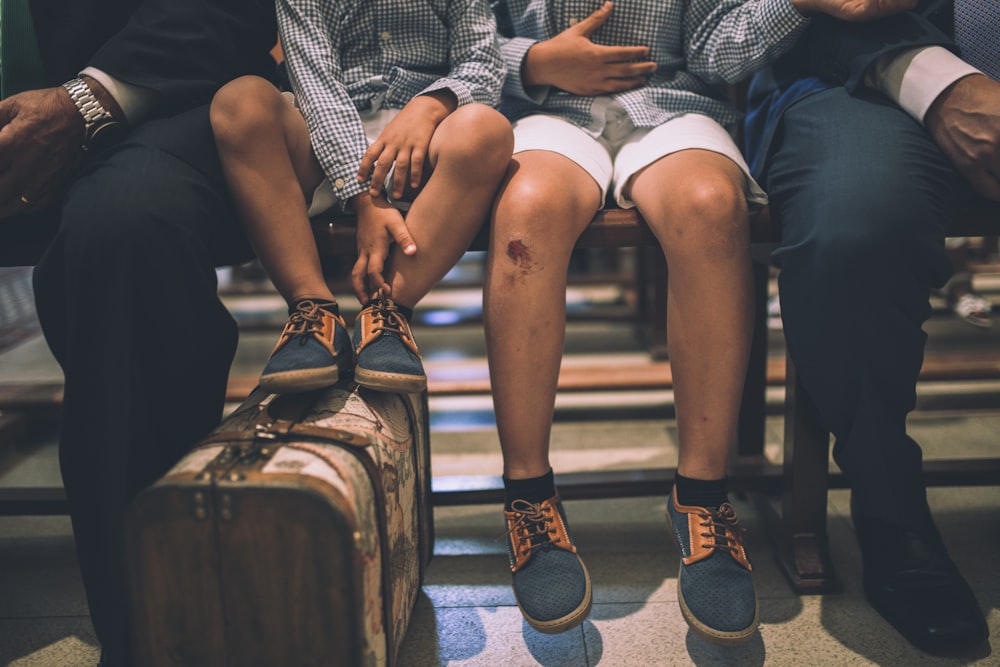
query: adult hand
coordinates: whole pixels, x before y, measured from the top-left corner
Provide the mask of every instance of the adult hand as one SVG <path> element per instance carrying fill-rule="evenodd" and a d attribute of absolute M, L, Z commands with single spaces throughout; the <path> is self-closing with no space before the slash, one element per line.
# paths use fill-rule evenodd
<path fill-rule="evenodd" d="M 584 19 L 550 39 L 538 43 L 530 48 L 523 63 L 522 78 L 527 86 L 550 85 L 577 95 L 594 96 L 620 92 L 641 86 L 656 69 L 656 63 L 648 60 L 650 50 L 645 46 L 626 46 L 616 47 L 594 44 L 589 37 L 611 16 L 612 2 L 606 2 L 602 7 Z"/>
<path fill-rule="evenodd" d="M 931 106 L 925 117 L 925 125 L 939 146 L 959 171 L 978 192 L 991 199 L 1000 201 L 1000 83 L 984 75 L 975 74 L 960 79 L 942 93 Z"/>
<path fill-rule="evenodd" d="M 803 15 L 808 16 L 814 14 L 826 14 L 839 19 L 852 22 L 862 22 L 869 21 L 915 9 L 918 4 L 917 0 L 792 0 L 793 6 Z"/>
<path fill-rule="evenodd" d="M 403 196 L 407 185 L 415 189 L 421 185 L 431 139 L 436 128 L 457 106 L 457 101 L 451 91 L 443 90 L 416 96 L 387 125 L 367 150 L 361 160 L 358 175 L 359 183 L 371 176 L 371 196 L 381 196 L 384 181 L 391 167 L 395 166 L 391 191 L 392 198 L 398 199 Z"/>
<path fill-rule="evenodd" d="M 44 208 L 63 185 L 82 156 L 83 120 L 64 88 L 57 87 L 19 93 L 0 102 L 0 218 Z"/>
<path fill-rule="evenodd" d="M 393 243 L 398 244 L 404 254 L 413 255 L 417 249 L 401 213 L 390 205 L 380 196 L 372 196 L 366 191 L 350 199 L 357 214 L 358 225 L 357 232 L 358 257 L 351 274 L 352 286 L 359 301 L 364 305 L 376 291 L 383 290 L 387 295 L 391 293 L 391 287 L 384 279 L 383 272 Z"/>

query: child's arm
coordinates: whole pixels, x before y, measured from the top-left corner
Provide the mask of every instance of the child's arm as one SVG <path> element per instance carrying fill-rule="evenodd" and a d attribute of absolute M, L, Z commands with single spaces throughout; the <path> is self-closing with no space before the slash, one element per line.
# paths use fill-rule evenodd
<path fill-rule="evenodd" d="M 364 153 L 368 143 L 360 116 L 345 87 L 340 57 L 340 33 L 330 27 L 337 25 L 336 11 L 338 3 L 319 0 L 278 0 L 277 7 L 282 46 L 297 103 L 309 127 L 312 147 L 323 170 L 333 185 L 336 196 L 343 202 L 368 189 L 366 183 L 356 180 L 358 156 Z"/>
<path fill-rule="evenodd" d="M 351 204 L 357 214 L 357 234 L 358 258 L 352 270 L 352 286 L 359 301 L 364 305 L 380 288 L 387 295 L 391 294 L 391 286 L 384 279 L 383 272 L 392 244 L 396 242 L 405 254 L 410 255 L 416 252 L 416 247 L 400 211 L 390 205 L 381 195 L 372 195 L 366 191 L 351 198 Z"/>
<path fill-rule="evenodd" d="M 391 194 L 396 198 L 402 196 L 406 185 L 417 189 L 423 180 L 424 166 L 431 138 L 439 123 L 459 106 L 475 102 L 495 107 L 499 102 L 505 71 L 496 41 L 496 22 L 487 4 L 481 0 L 450 0 L 446 20 L 449 30 L 449 71 L 414 97 L 389 124 L 365 153 L 358 172 L 358 181 L 371 179 L 371 193 L 376 194 L 393 164 L 395 169 Z"/>
<path fill-rule="evenodd" d="M 506 69 L 497 44 L 497 27 L 495 19 L 487 3 L 482 0 L 449 0 L 446 20 L 449 26 L 449 72 L 422 92 L 448 89 L 453 93 L 459 106 L 475 102 L 495 107 L 500 100 Z"/>
<path fill-rule="evenodd" d="M 656 68 L 656 63 L 648 60 L 649 50 L 647 46 L 607 46 L 593 43 L 589 37 L 611 16 L 612 2 L 605 2 L 602 6 L 585 19 L 548 40 L 539 41 L 526 37 L 515 36 L 513 32 L 499 37 L 500 48 L 507 66 L 507 75 L 504 93 L 541 104 L 552 86 L 575 94 L 588 96 L 617 93 L 643 85 Z M 513 19 L 504 0 L 493 3 L 494 12 L 500 17 L 505 29 L 514 30 Z"/>
<path fill-rule="evenodd" d="M 371 183 L 370 194 L 374 196 L 378 195 L 390 169 L 395 167 L 391 192 L 393 198 L 397 199 L 403 196 L 407 183 L 413 188 L 419 187 L 422 181 L 424 167 L 431 139 L 437 127 L 458 105 L 456 98 L 449 90 L 439 90 L 419 95 L 412 99 L 382 131 L 377 138 L 367 149 L 362 159 L 357 177 L 360 183 L 370 178 Z"/>
<path fill-rule="evenodd" d="M 689 0 L 684 27 L 687 70 L 712 83 L 733 83 L 742 80 L 789 50 L 809 23 L 809 15 L 821 13 L 852 21 L 869 21 L 913 8 L 918 0 L 721 0 Z"/>

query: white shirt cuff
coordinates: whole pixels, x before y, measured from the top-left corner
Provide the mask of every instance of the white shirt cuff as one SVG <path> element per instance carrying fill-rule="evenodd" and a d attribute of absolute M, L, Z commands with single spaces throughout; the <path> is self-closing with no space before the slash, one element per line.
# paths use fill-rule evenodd
<path fill-rule="evenodd" d="M 962 60 L 950 51 L 940 46 L 928 46 L 883 56 L 876 61 L 869 70 L 866 79 L 867 85 L 881 92 L 894 101 L 911 116 L 922 123 L 925 115 L 932 104 L 942 92 L 957 80 L 980 71 Z"/>
<path fill-rule="evenodd" d="M 94 67 L 87 67 L 79 74 L 88 76 L 99 82 L 116 101 L 124 114 L 127 121 L 133 125 L 144 119 L 156 101 L 156 93 L 146 88 L 123 82 Z"/>

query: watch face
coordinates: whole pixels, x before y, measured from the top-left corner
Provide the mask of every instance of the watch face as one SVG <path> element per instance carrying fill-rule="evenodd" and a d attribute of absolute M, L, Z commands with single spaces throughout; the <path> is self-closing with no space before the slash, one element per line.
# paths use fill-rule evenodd
<path fill-rule="evenodd" d="M 112 120 L 106 120 L 96 123 L 88 129 L 86 140 L 86 146 L 88 151 L 100 151 L 118 142 L 125 134 L 128 126 L 124 123 Z"/>

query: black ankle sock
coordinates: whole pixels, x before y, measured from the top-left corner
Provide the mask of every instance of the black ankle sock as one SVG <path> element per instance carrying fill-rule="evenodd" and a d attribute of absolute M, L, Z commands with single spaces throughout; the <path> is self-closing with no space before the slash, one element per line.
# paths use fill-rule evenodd
<path fill-rule="evenodd" d="M 728 477 L 716 480 L 704 480 L 688 478 L 676 473 L 674 482 L 677 493 L 677 502 L 681 505 L 701 507 L 718 507 L 722 504 L 728 502 Z"/>
<path fill-rule="evenodd" d="M 533 478 L 512 480 L 504 477 L 503 481 L 505 490 L 505 509 L 510 512 L 512 501 L 519 499 L 532 503 L 539 503 L 555 496 L 554 475 L 551 469 L 545 475 Z"/>
<path fill-rule="evenodd" d="M 305 301 L 310 301 L 320 306 L 324 310 L 338 316 L 340 315 L 338 302 L 323 299 L 313 298 L 305 298 L 297 300 L 290 305 L 289 310 L 289 314 L 296 312 L 298 305 Z"/>

